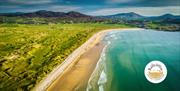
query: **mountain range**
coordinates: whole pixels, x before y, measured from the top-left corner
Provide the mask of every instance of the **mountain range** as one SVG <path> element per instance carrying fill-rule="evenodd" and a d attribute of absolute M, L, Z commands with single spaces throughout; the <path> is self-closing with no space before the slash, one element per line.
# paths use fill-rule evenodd
<path fill-rule="evenodd" d="M 143 16 L 133 12 L 127 13 L 121 13 L 112 15 L 102 16 L 92 16 L 83 14 L 78 12 L 72 11 L 66 13 L 64 12 L 57 12 L 42 10 L 39 11 L 27 13 L 20 12 L 12 13 L 0 13 L 0 16 L 15 17 L 32 17 L 30 18 L 35 17 L 46 18 L 50 17 L 63 18 L 89 18 L 87 19 L 92 18 L 97 18 L 95 19 L 99 18 L 112 19 L 131 20 L 143 19 L 150 20 L 157 20 L 172 19 L 180 19 L 180 15 L 175 15 L 177 16 L 170 14 L 165 14 L 161 16 L 153 16 L 151 17 Z"/>
<path fill-rule="evenodd" d="M 133 12 L 129 12 L 131 13 L 121 13 L 112 15 L 102 16 L 98 16 L 100 17 L 112 19 L 123 19 L 128 20 L 135 19 L 139 19 L 144 18 L 144 16 L 137 14 Z"/>
<path fill-rule="evenodd" d="M 133 12 L 129 12 L 131 13 L 121 13 L 113 15 L 103 16 L 98 16 L 100 17 L 112 19 L 116 19 L 131 20 L 137 20 L 141 19 L 152 20 L 158 20 L 173 19 L 180 19 L 180 15 L 165 14 L 160 16 L 150 16 L 152 17 L 147 16 L 143 16 Z"/>
<path fill-rule="evenodd" d="M 43 18 L 54 17 L 61 17 L 59 18 L 68 17 L 75 17 L 73 18 L 80 17 L 78 18 L 87 17 L 92 17 L 78 12 L 72 11 L 66 13 L 64 12 L 57 12 L 42 10 L 39 11 L 27 13 L 20 12 L 12 13 L 1 13 L 0 16 L 16 17 L 39 17 Z"/>

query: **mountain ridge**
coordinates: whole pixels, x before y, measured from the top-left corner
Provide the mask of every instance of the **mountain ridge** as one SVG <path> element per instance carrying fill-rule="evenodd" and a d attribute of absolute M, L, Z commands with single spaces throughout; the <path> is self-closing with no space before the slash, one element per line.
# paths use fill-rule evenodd
<path fill-rule="evenodd" d="M 100 17 L 114 19 L 127 19 L 125 20 L 133 19 L 137 19 L 145 17 L 141 15 L 133 12 L 128 12 L 130 13 L 120 13 L 112 15 L 102 16 L 98 16 Z"/>
<path fill-rule="evenodd" d="M 67 13 L 63 12 L 57 12 L 44 10 L 40 10 L 38 11 L 25 13 L 23 12 L 7 13 L 0 13 L 0 16 L 15 17 L 27 17 L 34 18 L 32 17 L 48 18 L 54 17 L 55 18 L 82 18 L 93 19 L 91 18 L 100 19 L 107 19 L 124 20 L 141 20 L 139 19 L 148 20 L 163 20 L 180 19 L 180 15 L 176 15 L 170 14 L 168 13 L 163 15 L 157 16 L 144 16 L 133 12 L 125 13 L 120 13 L 111 15 L 101 16 L 94 16 L 88 15 L 78 12 L 74 11 L 66 12 Z"/>
<path fill-rule="evenodd" d="M 43 10 L 39 10 L 39 11 L 24 13 L 22 12 L 8 13 L 0 13 L 0 16 L 17 17 L 40 17 L 44 18 L 51 17 L 75 17 L 73 18 L 82 17 L 93 17 L 88 15 L 87 15 L 74 11 L 66 12 L 68 13 L 62 12 L 56 12 Z"/>
<path fill-rule="evenodd" d="M 157 20 L 166 19 L 180 19 L 180 15 L 176 15 L 170 14 L 169 13 L 158 16 L 143 16 L 139 14 L 132 12 L 128 12 L 130 13 L 120 13 L 112 15 L 100 16 L 99 17 L 107 18 L 112 19 L 117 19 L 130 20 L 143 19 L 152 20 L 150 19 L 154 20 L 159 19 Z"/>

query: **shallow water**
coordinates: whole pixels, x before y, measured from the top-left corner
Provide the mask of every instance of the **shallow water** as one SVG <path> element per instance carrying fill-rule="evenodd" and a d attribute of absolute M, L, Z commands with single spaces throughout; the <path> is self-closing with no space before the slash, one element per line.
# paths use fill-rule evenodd
<path fill-rule="evenodd" d="M 103 41 L 107 44 L 106 48 L 103 52 L 99 61 L 96 68 L 91 76 L 87 87 L 87 91 L 180 91 L 180 36 L 180 32 L 166 32 L 160 31 L 144 30 L 140 31 L 136 30 L 138 31 L 127 31 L 111 32 L 106 35 Z M 166 65 L 168 73 L 166 78 L 163 82 L 156 84 L 150 83 L 145 77 L 144 73 L 144 69 L 147 64 L 148 63 L 154 60 L 158 60 L 162 62 Z"/>

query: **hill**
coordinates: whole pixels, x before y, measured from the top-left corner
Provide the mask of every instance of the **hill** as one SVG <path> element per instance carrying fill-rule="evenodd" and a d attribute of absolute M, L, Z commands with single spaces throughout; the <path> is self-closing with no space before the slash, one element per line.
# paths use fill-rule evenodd
<path fill-rule="evenodd" d="M 1 13 L 0 16 L 15 17 L 37 17 L 41 18 L 54 17 L 64 18 L 69 17 L 77 18 L 78 16 L 78 18 L 82 17 L 87 18 L 91 17 L 91 16 L 83 14 L 78 12 L 72 11 L 66 13 L 64 12 L 57 12 L 42 10 L 39 11 L 27 13 L 20 12 L 12 13 Z"/>
<path fill-rule="evenodd" d="M 114 19 L 119 19 L 128 20 L 132 20 L 137 19 L 144 18 L 144 16 L 137 14 L 133 12 L 129 12 L 131 13 L 121 13 L 113 15 L 103 16 L 98 16 L 100 17 Z"/>

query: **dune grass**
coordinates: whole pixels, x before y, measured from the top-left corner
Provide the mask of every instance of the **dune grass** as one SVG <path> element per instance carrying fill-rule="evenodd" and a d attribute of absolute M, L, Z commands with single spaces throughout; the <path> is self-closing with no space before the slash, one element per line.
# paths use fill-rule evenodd
<path fill-rule="evenodd" d="M 82 44 L 95 33 L 99 31 L 104 29 L 119 28 L 129 27 L 131 26 L 123 25 L 101 24 L 94 24 L 88 23 L 86 24 L 63 24 L 37 25 L 33 25 L 27 24 L 29 25 L 21 24 L 1 24 L 0 27 L 0 90 L 3 91 L 9 91 L 16 90 L 20 91 L 29 90 L 31 89 L 44 77 L 54 68 L 58 65 L 61 64 L 70 53 Z"/>

